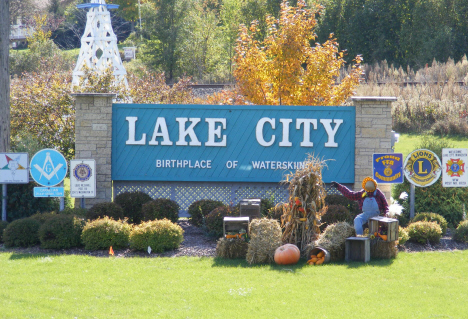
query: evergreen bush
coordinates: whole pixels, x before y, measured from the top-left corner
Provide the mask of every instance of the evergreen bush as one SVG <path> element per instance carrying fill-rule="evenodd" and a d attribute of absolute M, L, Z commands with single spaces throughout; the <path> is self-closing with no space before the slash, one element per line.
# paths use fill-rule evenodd
<path fill-rule="evenodd" d="M 468 242 L 468 220 L 464 220 L 466 221 L 461 222 L 456 229 L 454 235 L 453 234 L 453 239 L 460 242 L 464 242 L 464 243 Z"/>
<path fill-rule="evenodd" d="M 153 200 L 143 204 L 142 209 L 143 220 L 147 221 L 159 219 L 160 220 L 165 218 L 169 220 L 174 223 L 178 221 L 179 215 L 179 205 L 175 201 L 168 199 L 162 198 L 158 198 L 160 199 Z"/>
<path fill-rule="evenodd" d="M 117 221 L 106 216 L 92 221 L 88 221 L 84 227 L 82 233 L 81 238 L 86 250 L 92 250 L 107 249 L 111 246 L 116 249 L 128 247 L 130 233 L 132 229 L 132 226 L 126 222 L 121 220 Z"/>
<path fill-rule="evenodd" d="M 435 222 L 417 221 L 419 222 L 411 223 L 407 228 L 410 241 L 416 242 L 421 244 L 425 244 L 429 243 L 431 244 L 435 244 L 439 243 L 440 239 L 442 236 L 442 230 L 439 224 Z"/>
<path fill-rule="evenodd" d="M 101 218 L 106 217 L 106 216 L 115 220 L 123 219 L 124 217 L 124 212 L 122 208 L 120 206 L 113 202 L 104 202 L 96 204 L 89 209 L 86 215 L 86 219 L 93 220 Z"/>
<path fill-rule="evenodd" d="M 221 206 L 216 208 L 206 216 L 205 221 L 206 230 L 210 236 L 213 236 L 218 238 L 222 236 L 224 231 L 224 226 L 223 221 L 224 217 L 233 216 L 239 216 L 239 211 L 237 207 Z"/>
<path fill-rule="evenodd" d="M 8 223 L 9 222 L 1 220 L 3 221 L 0 221 L 0 243 L 3 243 L 3 233 L 4 229 L 8 226 Z"/>
<path fill-rule="evenodd" d="M 130 248 L 143 251 L 147 251 L 148 247 L 151 247 L 152 251 L 159 253 L 169 250 L 177 249 L 184 239 L 183 235 L 184 231 L 179 225 L 173 223 L 167 219 L 160 220 L 155 220 L 144 222 L 134 227 L 130 234 Z"/>
<path fill-rule="evenodd" d="M 84 219 L 78 218 L 72 215 L 56 215 L 46 220 L 39 229 L 38 234 L 41 243 L 41 247 L 47 249 L 67 249 L 73 247 L 77 247 L 81 245 L 81 234 L 85 223 Z"/>
<path fill-rule="evenodd" d="M 203 225 L 204 219 L 210 212 L 216 208 L 225 205 L 220 201 L 204 199 L 205 200 L 199 200 L 194 202 L 189 206 L 188 210 L 189 218 L 189 222 L 193 225 L 199 227 Z"/>
<path fill-rule="evenodd" d="M 3 240 L 6 247 L 28 247 L 33 246 L 39 243 L 38 231 L 41 225 L 39 221 L 29 218 L 22 218 L 24 219 L 19 219 L 12 222 L 6 227 L 3 233 Z"/>
<path fill-rule="evenodd" d="M 142 208 L 143 204 L 151 201 L 152 199 L 149 195 L 143 192 L 125 192 L 120 194 L 115 197 L 114 202 L 115 203 L 122 207 L 124 212 L 124 216 L 128 218 L 129 222 L 136 224 L 138 224 L 142 221 L 143 217 L 142 212 Z"/>
<path fill-rule="evenodd" d="M 64 210 L 60 211 L 60 214 L 67 215 L 73 215 L 79 217 L 86 218 L 88 210 L 84 208 L 76 207 L 73 208 L 69 207 L 65 207 Z"/>
<path fill-rule="evenodd" d="M 419 213 L 413 218 L 412 222 L 422 221 L 426 221 L 435 222 L 441 227 L 442 233 L 443 234 L 445 234 L 447 230 L 447 223 L 446 219 L 442 216 L 438 214 L 432 213 L 427 213 Z"/>
<path fill-rule="evenodd" d="M 345 206 L 341 205 L 328 205 L 328 208 L 326 213 L 322 216 L 321 220 L 322 224 L 320 227 L 321 231 L 322 231 L 329 225 L 339 222 L 347 222 L 352 223 L 353 219 L 349 211 Z"/>
<path fill-rule="evenodd" d="M 409 239 L 409 235 L 407 229 L 403 228 L 404 227 L 399 226 L 399 245 L 404 245 Z"/>
<path fill-rule="evenodd" d="M 42 225 L 43 224 L 48 220 L 58 215 L 57 214 L 55 211 L 53 211 L 51 212 L 37 213 L 30 216 L 29 218 L 33 219 L 37 221 Z"/>
<path fill-rule="evenodd" d="M 351 220 L 353 220 L 357 215 L 361 213 L 359 210 L 359 207 L 357 202 L 349 199 L 342 195 L 339 195 L 333 194 L 331 195 L 327 195 L 325 198 L 325 204 L 329 206 L 332 205 L 339 205 L 343 206 L 348 209 L 349 212 L 351 216 Z"/>

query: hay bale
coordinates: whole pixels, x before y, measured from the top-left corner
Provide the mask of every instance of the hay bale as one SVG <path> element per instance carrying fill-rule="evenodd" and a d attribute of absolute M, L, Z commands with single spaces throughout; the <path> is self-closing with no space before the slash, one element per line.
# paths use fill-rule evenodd
<path fill-rule="evenodd" d="M 216 252 L 216 256 L 218 257 L 230 259 L 245 258 L 247 253 L 248 244 L 242 237 L 241 239 L 237 238 L 229 238 L 231 239 L 224 238 L 220 238 L 217 243 Z"/>
<path fill-rule="evenodd" d="M 385 259 L 389 259 L 396 258 L 398 251 L 397 245 L 395 241 L 391 242 L 387 242 L 377 238 L 370 241 L 370 254 L 371 258 Z"/>
<path fill-rule="evenodd" d="M 314 242 L 307 246 L 306 251 L 306 257 L 309 257 L 311 252 L 313 248 L 320 247 L 326 249 L 330 255 L 330 261 L 340 261 L 345 259 L 345 247 L 346 239 L 349 237 L 355 236 L 355 230 L 353 226 L 346 222 L 340 222 L 333 224 L 329 225 L 321 235 L 318 240 Z"/>
<path fill-rule="evenodd" d="M 279 224 L 277 220 L 263 218 L 261 219 L 254 219 L 249 225 L 249 230 L 250 240 L 247 251 L 246 259 L 249 264 L 264 263 L 270 263 L 274 262 L 274 253 L 277 248 L 282 245 L 281 238 L 282 232 Z"/>

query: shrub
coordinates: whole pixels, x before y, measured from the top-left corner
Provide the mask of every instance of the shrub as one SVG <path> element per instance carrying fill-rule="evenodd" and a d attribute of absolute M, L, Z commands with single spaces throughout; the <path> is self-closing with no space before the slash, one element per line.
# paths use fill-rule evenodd
<path fill-rule="evenodd" d="M 420 221 L 410 224 L 407 229 L 410 241 L 417 242 L 423 244 L 429 243 L 434 244 L 439 243 L 440 239 L 442 235 L 442 230 L 440 226 L 435 222 Z"/>
<path fill-rule="evenodd" d="M 84 208 L 77 207 L 73 208 L 69 207 L 65 207 L 63 211 L 60 212 L 60 214 L 65 215 L 73 215 L 79 217 L 86 218 L 86 217 L 88 210 Z"/>
<path fill-rule="evenodd" d="M 3 233 L 3 240 L 6 247 L 27 247 L 35 245 L 39 243 L 38 231 L 41 225 L 39 221 L 29 218 L 22 218 L 24 219 L 19 219 L 12 222 L 6 227 Z"/>
<path fill-rule="evenodd" d="M 85 246 L 85 249 L 90 250 L 106 249 L 111 246 L 116 249 L 127 247 L 129 242 L 129 236 L 132 229 L 132 226 L 126 222 L 121 220 L 117 221 L 106 216 L 106 217 L 87 222 L 83 229 L 81 237 L 82 241 Z"/>
<path fill-rule="evenodd" d="M 468 220 L 464 220 L 466 221 L 461 222 L 456 229 L 454 234 L 453 239 L 460 242 L 468 242 Z"/>
<path fill-rule="evenodd" d="M 341 205 L 329 205 L 326 213 L 322 216 L 321 220 L 322 224 L 320 227 L 321 231 L 322 231 L 329 225 L 339 222 L 350 222 L 354 221 L 349 211 L 345 206 Z"/>
<path fill-rule="evenodd" d="M 409 236 L 408 231 L 404 228 L 400 226 L 399 227 L 399 245 L 403 245 L 409 240 Z"/>
<path fill-rule="evenodd" d="M 85 223 L 83 219 L 78 218 L 72 215 L 56 215 L 46 220 L 39 229 L 38 234 L 41 243 L 41 247 L 47 249 L 67 249 L 73 247 L 81 246 L 81 234 Z"/>
<path fill-rule="evenodd" d="M 0 221 L 0 243 L 4 242 L 3 241 L 3 233 L 4 229 L 8 226 L 8 222 L 6 221 Z"/>
<path fill-rule="evenodd" d="M 276 220 L 281 224 L 281 217 L 283 214 L 283 206 L 289 204 L 283 203 L 278 203 L 277 205 L 269 209 L 267 216 L 265 216 L 265 217 Z"/>
<path fill-rule="evenodd" d="M 357 215 L 361 213 L 359 210 L 359 207 L 357 202 L 349 199 L 342 195 L 327 195 L 325 199 L 325 204 L 329 206 L 332 205 L 339 205 L 343 206 L 348 209 L 348 210 L 351 215 L 351 220 L 353 220 Z"/>
<path fill-rule="evenodd" d="M 168 199 L 160 198 L 143 204 L 142 209 L 143 220 L 148 221 L 158 219 L 163 219 L 165 218 L 169 220 L 174 223 L 178 221 L 179 205 L 175 201 Z"/>
<path fill-rule="evenodd" d="M 28 217 L 38 212 L 43 212 L 58 211 L 59 207 L 59 202 L 58 198 L 35 198 L 33 194 L 33 188 L 37 186 L 36 182 L 31 182 L 27 184 L 9 184 L 8 189 L 7 208 L 8 214 L 7 218 L 9 222 L 14 220 Z"/>
<path fill-rule="evenodd" d="M 51 211 L 53 212 L 41 213 L 37 213 L 30 216 L 29 218 L 33 219 L 37 221 L 42 225 L 43 224 L 48 220 L 58 215 L 56 213 L 55 211 Z"/>
<path fill-rule="evenodd" d="M 212 211 L 216 208 L 225 205 L 221 201 L 209 200 L 205 199 L 203 200 L 199 200 L 191 204 L 188 209 L 189 218 L 189 222 L 193 225 L 199 227 L 203 225 L 203 221 L 206 216 Z"/>
<path fill-rule="evenodd" d="M 127 192 L 119 194 L 115 197 L 114 202 L 123 208 L 125 217 L 127 217 L 129 221 L 135 224 L 139 224 L 143 219 L 142 210 L 142 205 L 152 200 L 152 199 L 148 194 L 141 192 Z"/>
<path fill-rule="evenodd" d="M 86 218 L 90 220 L 93 220 L 101 218 L 106 217 L 106 216 L 115 220 L 123 219 L 124 217 L 124 212 L 122 208 L 118 205 L 116 203 L 110 202 L 104 202 L 96 204 L 89 209 L 87 213 Z"/>
<path fill-rule="evenodd" d="M 183 236 L 184 230 L 178 225 L 173 223 L 167 219 L 163 219 L 161 220 L 155 220 L 141 223 L 140 225 L 136 225 L 130 234 L 130 246 L 132 249 L 146 251 L 148 247 L 151 247 L 152 251 L 159 253 L 169 250 L 177 249 L 184 239 Z"/>
<path fill-rule="evenodd" d="M 260 206 L 261 216 L 264 217 L 268 217 L 270 209 L 274 208 L 274 198 L 272 197 L 268 198 L 261 199 L 261 208 Z"/>
<path fill-rule="evenodd" d="M 443 234 L 445 234 L 447 229 L 447 223 L 446 219 L 442 216 L 438 214 L 432 213 L 419 213 L 413 218 L 412 222 L 422 221 L 426 221 L 435 222 L 441 227 L 442 233 Z"/>
<path fill-rule="evenodd" d="M 228 206 L 222 206 L 216 208 L 206 216 L 205 221 L 206 230 L 210 236 L 219 237 L 223 235 L 224 230 L 223 225 L 223 221 L 224 217 L 231 216 L 239 216 L 239 211 L 235 208 Z"/>

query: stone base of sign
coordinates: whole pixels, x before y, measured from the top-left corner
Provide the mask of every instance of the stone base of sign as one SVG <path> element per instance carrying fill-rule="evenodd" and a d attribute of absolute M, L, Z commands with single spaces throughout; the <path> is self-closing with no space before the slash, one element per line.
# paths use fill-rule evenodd
<path fill-rule="evenodd" d="M 74 95 L 75 99 L 75 159 L 94 159 L 96 162 L 96 198 L 86 198 L 86 208 L 89 208 L 95 204 L 101 202 L 109 202 L 113 200 L 112 195 L 111 160 L 112 134 L 112 102 L 116 95 L 112 93 L 83 93 Z M 80 199 L 75 199 L 75 207 L 79 207 Z"/>
<path fill-rule="evenodd" d="M 391 103 L 396 101 L 397 97 L 351 97 L 356 110 L 356 122 L 355 167 L 355 179 L 354 190 L 358 190 L 362 189 L 362 182 L 365 177 L 369 176 L 373 176 L 372 157 L 373 153 L 392 153 L 393 151 L 391 147 L 392 131 Z M 391 184 L 379 184 L 379 188 L 385 195 L 389 202 L 391 194 Z"/>

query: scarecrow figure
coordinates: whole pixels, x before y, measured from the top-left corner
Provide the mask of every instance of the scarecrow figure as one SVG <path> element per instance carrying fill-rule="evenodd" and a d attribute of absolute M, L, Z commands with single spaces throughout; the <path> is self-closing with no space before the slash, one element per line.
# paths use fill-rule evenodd
<path fill-rule="evenodd" d="M 335 182 L 330 183 L 334 187 L 344 196 L 349 199 L 357 201 L 359 208 L 362 212 L 361 214 L 357 215 L 354 221 L 354 226 L 357 236 L 363 236 L 363 225 L 371 218 L 380 215 L 380 212 L 384 212 L 386 216 L 388 212 L 388 204 L 384 195 L 377 187 L 377 183 L 372 177 L 367 177 L 363 180 L 362 185 L 363 189 L 357 192 L 352 191 L 345 186 Z"/>

